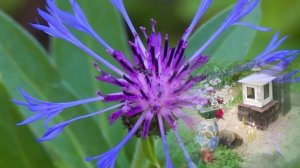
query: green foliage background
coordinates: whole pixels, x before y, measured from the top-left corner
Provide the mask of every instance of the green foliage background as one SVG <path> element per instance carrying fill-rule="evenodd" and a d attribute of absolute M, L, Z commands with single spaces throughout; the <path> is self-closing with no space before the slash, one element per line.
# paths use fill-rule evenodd
<path fill-rule="evenodd" d="M 71 45 L 61 40 L 51 39 L 47 50 L 40 45 L 33 37 L 5 14 L 15 17 L 25 8 L 26 0 L 0 0 L 0 9 L 4 12 L 0 12 L 0 168 L 34 168 L 38 167 L 53 168 L 90 168 L 95 167 L 95 163 L 84 162 L 83 158 L 99 154 L 116 145 L 126 133 L 120 121 L 111 127 L 108 123 L 105 115 L 89 119 L 70 125 L 64 132 L 51 142 L 37 143 L 34 139 L 41 136 L 44 130 L 41 121 L 28 126 L 18 127 L 14 124 L 31 115 L 27 109 L 17 107 L 11 103 L 10 98 L 21 98 L 17 91 L 17 87 L 22 87 L 36 97 L 54 102 L 69 101 L 93 96 L 96 90 L 100 89 L 105 92 L 110 92 L 115 89 L 97 82 L 94 78 L 96 72 L 92 66 L 92 60 L 85 54 Z M 232 61 L 239 58 L 251 59 L 264 48 L 276 30 L 280 31 L 282 35 L 288 34 L 290 38 L 283 44 L 281 48 L 295 49 L 300 47 L 300 0 L 262 0 L 261 8 L 245 19 L 253 23 L 261 23 L 261 25 L 274 28 L 273 33 L 256 33 L 250 29 L 234 27 L 224 33 L 219 40 L 206 51 L 215 58 L 226 57 Z M 157 29 L 163 33 L 168 33 L 173 45 L 191 21 L 199 4 L 199 0 L 190 0 L 186 1 L 178 0 L 124 0 L 130 15 L 136 27 L 142 25 L 149 28 L 151 17 L 157 20 Z M 84 9 L 92 25 L 105 40 L 113 47 L 128 53 L 126 30 L 121 18 L 108 0 L 78 0 Z M 117 167 L 124 168 L 142 168 L 163 167 L 163 156 L 160 141 L 154 138 L 146 141 L 138 140 L 134 138 L 128 144 L 118 157 Z M 235 1 L 231 0 L 216 0 L 200 24 L 206 23 L 198 29 L 190 40 L 190 46 L 187 54 L 191 53 L 205 41 L 226 15 L 226 8 Z M 91 112 L 104 107 L 106 104 L 97 103 L 87 106 L 80 107 L 69 110 L 54 121 L 59 122 L 75 116 Z M 81 39 L 90 47 L 108 59 L 110 59 L 101 46 L 91 39 L 84 35 L 78 34 Z M 300 68 L 300 56 L 290 68 Z M 178 156 L 173 156 L 177 165 L 184 165 L 182 158 L 177 159 Z M 58 0 L 63 8 L 68 8 L 67 1 Z M 293 91 L 300 91 L 300 84 L 293 84 Z M 300 160 L 291 161 L 291 166 L 297 166 Z M 172 136 L 167 138 L 172 140 Z"/>

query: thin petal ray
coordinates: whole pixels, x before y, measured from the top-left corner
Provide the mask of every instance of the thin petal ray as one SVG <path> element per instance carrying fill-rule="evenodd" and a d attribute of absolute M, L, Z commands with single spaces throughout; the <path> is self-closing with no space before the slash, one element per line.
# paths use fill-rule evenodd
<path fill-rule="evenodd" d="M 163 148 L 165 153 L 166 161 L 166 168 L 173 168 L 173 165 L 171 161 L 169 152 L 166 138 L 165 133 L 164 126 L 163 122 L 162 117 L 161 115 L 156 116 L 158 117 L 158 121 L 160 130 L 161 136 L 163 143 Z"/>
<path fill-rule="evenodd" d="M 188 165 L 188 168 L 197 168 L 195 164 L 191 159 L 186 149 L 185 148 L 183 143 L 181 139 L 177 129 L 173 130 L 173 132 L 175 136 L 177 142 L 180 148 L 183 153 L 185 159 Z"/>
<path fill-rule="evenodd" d="M 38 139 L 39 142 L 52 140 L 53 139 L 62 132 L 64 128 L 70 124 L 76 121 L 91 117 L 97 115 L 99 115 L 103 113 L 119 107 L 123 105 L 124 104 L 119 104 L 112 106 L 105 109 L 101 110 L 97 112 L 92 113 L 85 115 L 79 116 L 69 120 L 63 122 L 50 127 L 47 127 L 47 129 L 43 136 L 43 137 Z"/>
<path fill-rule="evenodd" d="M 84 159 L 87 161 L 98 160 L 97 163 L 97 167 L 100 168 L 110 168 L 114 167 L 116 158 L 118 154 L 123 147 L 131 138 L 137 131 L 140 126 L 145 118 L 145 113 L 143 113 L 137 121 L 133 127 L 129 132 L 125 138 L 116 146 L 103 154 L 97 156 L 91 157 Z"/>
<path fill-rule="evenodd" d="M 196 25 L 199 21 L 202 16 L 203 16 L 210 5 L 211 5 L 212 1 L 213 0 L 201 0 L 201 3 L 194 18 L 191 23 L 183 37 L 184 40 L 188 40 L 187 39 L 190 35 L 191 33 L 194 29 Z"/>

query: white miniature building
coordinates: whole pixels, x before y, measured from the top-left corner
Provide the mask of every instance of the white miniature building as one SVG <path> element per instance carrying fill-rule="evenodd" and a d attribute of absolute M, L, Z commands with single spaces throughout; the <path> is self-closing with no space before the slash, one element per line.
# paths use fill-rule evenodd
<path fill-rule="evenodd" d="M 242 83 L 243 97 L 243 102 L 244 104 L 258 107 L 262 107 L 267 104 L 273 100 L 272 83 L 272 79 L 273 81 L 276 77 L 261 73 L 256 73 L 239 80 L 238 82 Z"/>

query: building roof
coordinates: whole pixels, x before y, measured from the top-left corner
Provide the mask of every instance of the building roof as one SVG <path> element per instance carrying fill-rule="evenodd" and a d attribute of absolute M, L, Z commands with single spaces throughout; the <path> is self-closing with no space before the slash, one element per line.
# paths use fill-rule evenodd
<path fill-rule="evenodd" d="M 276 78 L 276 77 L 266 74 L 262 73 L 255 73 L 253 74 L 248 76 L 238 81 L 239 82 L 241 83 L 254 85 L 258 86 L 262 86 L 270 82 Z"/>

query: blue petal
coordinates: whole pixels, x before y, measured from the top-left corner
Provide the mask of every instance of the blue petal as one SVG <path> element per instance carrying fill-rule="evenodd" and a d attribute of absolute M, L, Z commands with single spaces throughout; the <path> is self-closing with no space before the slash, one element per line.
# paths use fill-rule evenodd
<path fill-rule="evenodd" d="M 98 156 L 87 158 L 84 159 L 87 161 L 98 160 L 97 163 L 97 167 L 100 168 L 113 168 L 115 164 L 116 156 L 117 158 L 118 150 L 117 152 L 114 148 L 106 152 L 105 153 Z"/>
<path fill-rule="evenodd" d="M 292 78 L 286 79 L 282 81 L 278 82 L 281 83 L 293 83 L 300 82 L 300 77 L 296 78 Z"/>
<path fill-rule="evenodd" d="M 85 115 L 79 116 L 61 123 L 55 125 L 49 128 L 48 126 L 48 122 L 54 117 L 58 114 L 49 115 L 47 119 L 45 121 L 45 127 L 48 128 L 46 132 L 44 134 L 42 138 L 38 139 L 38 141 L 46 141 L 50 140 L 54 138 L 67 126 L 72 123 L 76 121 L 90 117 L 101 114 L 108 111 L 119 107 L 123 105 L 124 104 L 119 104 L 112 106 L 105 109 L 101 110 L 97 112 L 92 113 Z"/>
<path fill-rule="evenodd" d="M 238 4 L 236 6 L 236 10 L 238 11 L 234 11 L 232 12 L 233 16 L 231 19 L 233 21 L 231 21 L 232 23 L 237 21 L 249 14 L 258 4 L 259 2 L 259 0 L 250 0 L 252 1 L 246 0 L 239 0 Z"/>
<path fill-rule="evenodd" d="M 142 51 L 142 53 L 145 53 L 146 51 L 145 47 L 142 42 L 135 29 L 130 19 L 124 6 L 123 0 L 111 0 L 111 2 L 115 7 L 116 8 L 117 8 L 122 15 L 126 22 L 128 26 L 136 40 L 135 40 L 137 44 L 138 44 Z"/>
<path fill-rule="evenodd" d="M 211 43 L 217 39 L 217 37 L 229 27 L 231 26 L 240 20 L 252 11 L 257 5 L 259 1 L 260 0 L 251 0 L 253 1 L 245 0 L 239 0 L 233 9 L 218 29 L 203 45 L 192 55 L 188 61 L 191 62 L 195 60 L 199 57 L 200 57 L 203 52 Z"/>
<path fill-rule="evenodd" d="M 48 129 L 44 134 L 42 138 L 37 139 L 37 141 L 41 142 L 46 141 L 52 140 L 53 139 L 58 135 L 62 132 L 61 131 L 71 122 L 64 122 L 62 123 L 57 125 L 53 127 Z"/>
<path fill-rule="evenodd" d="M 158 116 L 158 120 L 160 132 L 163 143 L 163 147 L 165 155 L 166 161 L 166 167 L 169 168 L 173 168 L 173 166 L 172 162 L 170 158 L 169 149 L 168 151 L 168 146 L 165 134 L 164 126 L 163 122 L 162 117 L 159 113 L 157 116 Z"/>
<path fill-rule="evenodd" d="M 184 146 L 183 142 L 180 137 L 176 128 L 175 130 L 173 130 L 176 140 L 184 156 L 186 161 L 187 161 L 188 167 L 189 168 L 197 168 L 195 164 L 191 159 L 187 151 Z"/>
<path fill-rule="evenodd" d="M 272 52 L 280 46 L 284 41 L 287 37 L 288 36 L 285 36 L 279 40 L 277 42 L 278 36 L 279 38 L 279 33 L 277 32 L 273 37 L 272 39 L 264 51 L 255 58 L 256 60 L 260 60 L 261 59 Z"/>
<path fill-rule="evenodd" d="M 48 25 L 54 26 L 53 27 L 57 30 L 58 30 L 62 31 L 66 29 L 57 17 L 55 17 L 40 9 L 38 9 L 38 12 L 41 17 L 46 21 L 47 21 Z"/>
<path fill-rule="evenodd" d="M 53 119 L 54 118 L 62 112 L 63 111 L 58 111 L 57 113 L 49 114 L 45 120 L 44 121 L 44 126 L 47 130 L 49 127 L 50 129 L 49 124 Z"/>
<path fill-rule="evenodd" d="M 89 48 L 76 38 L 64 24 L 69 24 L 69 26 L 74 28 L 85 32 L 91 35 L 109 50 L 112 50 L 108 44 L 100 38 L 83 17 L 83 13 L 79 6 L 73 3 L 74 7 L 75 7 L 74 12 L 79 12 L 79 14 L 75 14 L 75 17 L 67 13 L 60 10 L 55 5 L 54 1 L 48 0 L 48 13 L 42 10 L 38 9 L 38 12 L 43 19 L 48 23 L 48 26 L 37 24 L 32 24 L 36 28 L 42 30 L 46 33 L 65 40 L 73 44 L 79 48 L 87 53 L 95 59 L 99 61 L 112 70 L 121 76 L 125 74 L 123 72 L 112 64 L 104 59 Z M 70 2 L 75 2 L 74 0 Z"/>
<path fill-rule="evenodd" d="M 299 82 L 299 80 L 300 78 L 294 78 L 294 74 L 295 76 L 299 71 L 300 73 L 300 70 L 298 69 L 296 70 L 294 70 L 277 78 L 273 81 L 276 83 L 286 83 L 295 82 Z"/>
<path fill-rule="evenodd" d="M 202 16 L 203 16 L 210 5 L 211 5 L 212 1 L 213 0 L 202 0 L 200 5 L 195 16 L 187 30 L 186 34 L 184 34 L 183 39 L 186 40 L 194 29 L 197 24 Z"/>
<path fill-rule="evenodd" d="M 15 99 L 10 100 L 17 105 L 24 106 L 28 106 L 28 103 L 23 102 Z"/>
<path fill-rule="evenodd" d="M 248 27 L 255 30 L 265 32 L 271 31 L 273 29 L 269 28 L 263 27 L 251 24 L 252 23 L 242 22 L 237 22 L 232 25 L 235 25 Z"/>
<path fill-rule="evenodd" d="M 281 51 L 274 52 L 264 57 L 264 58 L 261 60 L 267 64 L 271 63 L 275 61 L 284 61 L 288 59 L 288 56 L 293 55 L 298 55 L 299 53 L 299 51 L 297 50 L 279 50 Z"/>
<path fill-rule="evenodd" d="M 86 17 L 83 11 L 76 1 L 77 0 L 70 0 L 70 2 L 73 8 L 73 12 L 78 21 L 79 21 L 83 24 L 81 25 L 85 25 L 89 27 L 90 27 L 90 26 L 89 22 L 88 22 Z"/>
<path fill-rule="evenodd" d="M 46 116 L 43 114 L 40 113 L 36 114 L 24 120 L 23 121 L 16 124 L 18 126 L 25 125 L 33 122 L 40 119 L 44 118 Z"/>
<path fill-rule="evenodd" d="M 57 7 L 53 1 L 50 1 L 48 4 L 49 7 L 52 12 L 58 16 L 63 23 L 73 28 L 86 33 L 90 35 L 106 48 L 108 50 L 113 50 L 102 38 L 97 35 L 97 34 L 91 26 L 88 21 L 83 11 L 75 0 L 70 0 L 70 2 L 73 8 L 73 15 L 67 12 L 65 12 L 61 10 Z"/>
<path fill-rule="evenodd" d="M 24 106 L 28 108 L 30 111 L 35 113 L 34 115 L 19 123 L 16 125 L 22 125 L 27 124 L 33 122 L 37 120 L 46 118 L 45 126 L 49 124 L 47 123 L 54 117 L 64 110 L 64 109 L 75 106 L 103 100 L 103 97 L 99 96 L 91 98 L 80 100 L 75 101 L 71 102 L 57 103 L 48 102 L 44 101 L 34 98 L 27 93 L 26 91 L 19 87 L 19 91 L 24 98 L 26 102 L 24 102 L 16 100 L 11 100 L 18 105 Z"/>
<path fill-rule="evenodd" d="M 50 0 L 48 0 L 47 3 L 48 7 L 48 11 L 52 13 L 52 15 L 58 15 L 56 16 L 60 18 L 60 20 L 69 26 L 79 30 L 82 31 L 86 32 L 86 27 L 85 29 L 84 24 L 78 22 L 77 18 L 76 18 L 70 13 L 60 10 L 56 5 L 54 1 Z"/>
<path fill-rule="evenodd" d="M 115 163 L 116 158 L 118 154 L 123 147 L 132 137 L 136 132 L 141 125 L 145 118 L 145 113 L 143 113 L 133 127 L 129 132 L 125 138 L 116 146 L 103 154 L 97 156 L 85 158 L 87 159 L 84 160 L 88 161 L 97 160 L 98 158 L 97 167 L 100 168 L 113 168 Z"/>
<path fill-rule="evenodd" d="M 20 93 L 29 104 L 44 103 L 44 101 L 39 100 L 33 97 L 27 93 L 24 89 L 20 88 L 18 88 L 18 89 Z"/>
<path fill-rule="evenodd" d="M 24 105 L 28 105 L 26 106 L 33 112 L 45 112 L 43 113 L 50 112 L 55 112 L 67 108 L 75 106 L 89 103 L 103 100 L 103 97 L 99 96 L 91 98 L 80 100 L 69 102 L 59 103 L 55 103 L 44 101 L 34 98 L 27 93 L 27 92 L 20 88 L 19 90 L 22 95 L 23 96 L 27 103 L 19 101 L 15 101 L 16 103 Z"/>
<path fill-rule="evenodd" d="M 63 39 L 67 40 L 65 38 L 65 36 L 64 36 L 59 32 L 54 29 L 51 29 L 50 27 L 38 24 L 29 24 L 36 29 L 37 29 L 44 32 L 49 35 L 54 37 Z"/>

